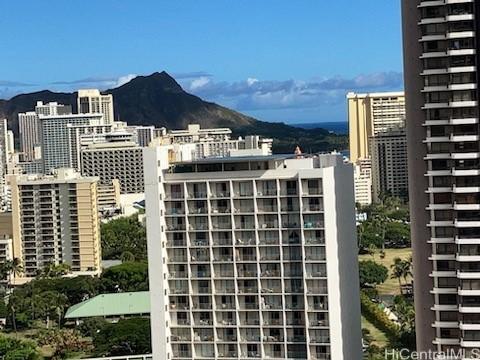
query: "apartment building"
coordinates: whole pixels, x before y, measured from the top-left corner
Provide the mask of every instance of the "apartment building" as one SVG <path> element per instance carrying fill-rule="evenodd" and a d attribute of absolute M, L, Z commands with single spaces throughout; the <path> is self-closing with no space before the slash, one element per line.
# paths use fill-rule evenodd
<path fill-rule="evenodd" d="M 58 168 L 72 167 L 73 163 L 72 154 L 70 150 L 71 141 L 71 137 L 69 133 L 69 128 L 73 126 L 100 125 L 104 125 L 103 114 L 71 114 L 67 115 L 39 116 L 39 125 L 40 139 L 42 154 L 43 172 L 47 174 Z"/>
<path fill-rule="evenodd" d="M 108 125 L 101 123 L 91 123 L 87 125 L 69 124 L 67 126 L 68 138 L 69 160 L 70 158 L 69 166 L 80 172 L 81 167 L 81 149 L 86 147 L 90 144 L 105 141 L 106 137 L 112 130 L 112 125 Z"/>
<path fill-rule="evenodd" d="M 113 96 L 110 94 L 101 94 L 98 89 L 82 89 L 78 90 L 77 105 L 79 114 L 103 114 L 105 124 L 112 124 L 114 121 L 114 115 Z"/>
<path fill-rule="evenodd" d="M 12 217 L 12 212 L 4 212 L 0 214 L 0 263 L 4 263 L 9 260 L 13 260 L 14 257 L 13 252 L 13 240 Z"/>
<path fill-rule="evenodd" d="M 407 142 L 405 130 L 399 130 L 379 134 L 370 138 L 371 166 L 372 190 L 373 200 L 378 202 L 383 195 L 389 195 L 401 198 L 408 201 L 408 177 L 407 154 Z"/>
<path fill-rule="evenodd" d="M 0 119 L 0 210 L 1 212 L 4 206 L 3 201 L 5 194 L 6 176 L 7 172 L 8 156 L 8 151 L 7 147 L 8 142 L 7 131 L 7 119 Z"/>
<path fill-rule="evenodd" d="M 349 131 L 349 138 L 350 160 L 354 163 L 359 159 L 364 159 L 370 157 L 369 144 L 369 138 L 378 134 L 405 127 L 405 97 L 403 92 L 388 92 L 384 93 L 373 93 L 363 94 L 351 93 L 347 94 Z"/>
<path fill-rule="evenodd" d="M 97 202 L 100 213 L 104 213 L 109 211 L 113 211 L 120 208 L 120 183 L 117 178 L 109 182 L 99 182 L 97 186 Z"/>
<path fill-rule="evenodd" d="M 410 186 L 410 199 L 415 291 L 417 351 L 446 351 L 451 349 L 464 351 L 463 358 L 475 358 L 473 351 L 480 346 L 480 234 L 479 157 L 478 50 L 477 30 L 480 16 L 480 0 L 438 1 L 404 0 L 402 4 L 404 40 L 404 68 L 407 104 L 407 134 Z"/>
<path fill-rule="evenodd" d="M 21 259 L 24 270 L 23 278 L 29 279 L 33 277 L 46 265 L 51 263 L 56 264 L 64 263 L 69 264 L 74 274 L 97 274 L 101 271 L 100 264 L 101 259 L 100 234 L 97 204 L 97 178 L 83 177 L 71 169 L 57 169 L 54 175 L 23 175 L 12 178 L 13 245 L 13 252 L 16 258 Z"/>
<path fill-rule="evenodd" d="M 199 159 L 211 157 L 223 157 L 232 155 L 241 156 L 243 153 L 248 154 L 252 154 L 252 150 L 256 150 L 257 155 L 272 155 L 272 149 L 273 139 L 265 138 L 261 138 L 258 136 L 246 136 L 244 139 L 240 137 L 237 139 L 231 139 L 232 131 L 228 128 L 223 128 L 201 129 L 199 124 L 191 124 L 184 130 L 163 131 L 159 138 L 159 143 L 166 145 L 173 144 L 195 144 L 195 149 L 194 158 Z"/>
<path fill-rule="evenodd" d="M 48 116 L 67 115 L 72 114 L 72 109 L 71 105 L 67 105 L 59 104 L 56 102 L 50 102 L 45 104 L 41 101 L 37 101 L 35 108 L 35 112 L 38 116 L 42 115 L 43 116 Z"/>
<path fill-rule="evenodd" d="M 357 360 L 362 358 L 357 254 L 352 166 L 344 163 L 340 155 L 310 156 L 265 156 L 233 157 L 169 163 L 168 147 L 145 148 L 144 155 L 147 235 L 148 239 L 152 328 L 153 359 L 248 359 L 252 358 Z"/>
<path fill-rule="evenodd" d="M 32 161 L 36 159 L 35 154 L 35 147 L 40 145 L 39 130 L 38 117 L 37 113 L 32 111 L 33 112 L 19 113 L 18 116 L 19 129 L 20 143 L 20 150 L 22 161 L 28 162 Z"/>
<path fill-rule="evenodd" d="M 116 178 L 120 183 L 120 190 L 121 194 L 132 194 L 144 192 L 144 183 L 143 160 L 142 148 L 135 143 L 126 141 L 120 142 L 115 142 L 94 143 L 83 148 L 80 153 L 81 161 L 81 173 L 86 176 L 98 176 L 101 182 L 110 182 Z"/>
<path fill-rule="evenodd" d="M 155 127 L 153 126 L 134 126 L 133 128 L 136 135 L 136 140 L 140 147 L 147 147 L 154 138 L 155 136 Z"/>
<path fill-rule="evenodd" d="M 357 161 L 357 163 L 354 167 L 354 175 L 355 197 L 355 203 L 365 206 L 372 204 L 372 168 L 370 159 L 366 159 L 361 161 Z"/>

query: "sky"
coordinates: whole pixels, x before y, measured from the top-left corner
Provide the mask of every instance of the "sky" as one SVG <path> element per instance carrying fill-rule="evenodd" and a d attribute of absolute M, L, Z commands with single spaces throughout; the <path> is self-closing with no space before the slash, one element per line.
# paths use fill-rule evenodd
<path fill-rule="evenodd" d="M 291 123 L 346 121 L 345 96 L 348 91 L 385 91 L 402 89 L 402 67 L 400 0 L 293 0 L 14 0 L 0 2 L 0 97 L 5 99 L 21 93 L 45 89 L 64 91 L 97 87 L 103 90 L 121 85 L 137 75 L 145 75 L 164 70 L 173 75 L 186 91 L 266 121 L 280 121 Z"/>

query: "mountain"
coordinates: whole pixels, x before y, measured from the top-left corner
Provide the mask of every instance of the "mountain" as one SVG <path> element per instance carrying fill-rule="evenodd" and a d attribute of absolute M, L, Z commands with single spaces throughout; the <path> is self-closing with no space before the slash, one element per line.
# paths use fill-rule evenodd
<path fill-rule="evenodd" d="M 298 143 L 304 150 L 313 152 L 345 149 L 347 144 L 345 136 L 337 136 L 323 129 L 305 129 L 289 126 L 285 124 L 264 122 L 242 114 L 214 103 L 205 101 L 198 97 L 184 91 L 180 85 L 166 72 L 157 73 L 147 76 L 138 76 L 127 83 L 117 88 L 106 90 L 105 93 L 112 93 L 114 100 L 115 118 L 133 125 L 153 125 L 157 127 L 165 127 L 169 129 L 182 129 L 191 123 L 199 123 L 203 128 L 222 127 L 230 127 L 236 136 L 242 136 L 253 134 L 274 138 L 274 152 L 292 152 Z M 0 118 L 4 117 L 9 120 L 9 125 L 17 135 L 18 123 L 17 116 L 19 112 L 32 111 L 37 101 L 47 102 L 52 101 L 71 105 L 76 112 L 76 93 L 57 93 L 49 91 L 42 91 L 33 93 L 18 95 L 9 100 L 0 100 Z"/>

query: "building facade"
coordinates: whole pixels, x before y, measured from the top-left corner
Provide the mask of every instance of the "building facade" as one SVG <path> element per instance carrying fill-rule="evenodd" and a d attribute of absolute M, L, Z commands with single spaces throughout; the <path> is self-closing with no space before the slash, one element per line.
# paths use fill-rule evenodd
<path fill-rule="evenodd" d="M 379 134 L 370 138 L 371 165 L 372 183 L 372 190 L 373 200 L 377 202 L 385 195 L 398 197 L 407 201 L 408 195 L 407 143 L 406 132 L 403 130 Z"/>
<path fill-rule="evenodd" d="M 35 107 L 35 112 L 37 115 L 48 116 L 67 115 L 72 114 L 72 109 L 71 105 L 67 105 L 59 104 L 56 102 L 50 102 L 45 104 L 41 101 L 38 101 Z"/>
<path fill-rule="evenodd" d="M 478 43 L 477 35 L 480 12 L 480 1 L 434 1 L 404 0 L 402 6 L 403 17 L 405 80 L 407 104 L 407 134 L 409 163 L 411 226 L 414 268 L 417 350 L 445 351 L 450 349 L 466 351 L 462 358 L 471 358 L 473 349 L 480 346 L 480 258 L 479 135 L 478 76 Z"/>
<path fill-rule="evenodd" d="M 121 194 L 132 194 L 144 192 L 144 182 L 143 159 L 142 148 L 135 143 L 131 142 L 104 142 L 106 143 L 91 144 L 81 150 L 81 173 L 86 176 L 94 176 L 99 177 L 101 182 L 110 182 L 116 178 L 120 183 L 120 190 Z"/>
<path fill-rule="evenodd" d="M 3 202 L 5 196 L 6 188 L 5 189 L 6 183 L 6 179 L 8 159 L 8 152 L 7 145 L 8 141 L 7 132 L 7 119 L 0 119 L 0 210 L 1 212 L 5 205 Z"/>
<path fill-rule="evenodd" d="M 101 272 L 100 263 L 101 259 L 100 234 L 97 201 L 97 178 L 82 177 L 71 169 L 57 169 L 55 175 L 50 176 L 40 175 L 26 175 L 12 178 L 13 245 L 15 257 L 21 259 L 24 270 L 23 277 L 28 279 L 33 277 L 44 267 L 48 264 L 69 264 L 74 274 L 97 274 Z"/>
<path fill-rule="evenodd" d="M 303 158 L 268 156 L 214 159 L 169 165 L 167 150 L 161 147 L 144 149 L 145 163 L 147 233 L 149 250 L 150 286 L 153 359 L 212 359 L 287 358 L 310 359 L 357 360 L 362 358 L 356 238 L 352 168 L 338 156 Z"/>
<path fill-rule="evenodd" d="M 231 139 L 232 131 L 228 128 L 223 128 L 201 129 L 199 124 L 191 124 L 184 130 L 162 131 L 157 142 L 164 145 L 179 144 L 179 145 L 190 144 L 194 144 L 195 150 L 193 154 L 193 158 L 198 159 L 213 157 L 240 156 L 244 153 L 251 155 L 254 151 L 258 155 L 271 155 L 273 140 L 268 138 L 262 138 L 254 135 L 236 139 Z"/>
<path fill-rule="evenodd" d="M 369 206 L 372 202 L 372 168 L 370 159 L 366 159 L 362 161 L 357 161 L 357 163 L 354 167 L 354 175 L 355 197 L 355 203 L 359 204 L 363 206 Z"/>
<path fill-rule="evenodd" d="M 19 127 L 20 147 L 20 153 L 22 161 L 27 162 L 31 161 L 36 160 L 35 153 L 35 147 L 40 145 L 39 129 L 39 125 L 38 116 L 36 112 L 27 112 L 25 113 L 19 113 L 18 116 Z"/>
<path fill-rule="evenodd" d="M 114 121 L 114 115 L 113 96 L 110 94 L 101 94 L 99 90 L 95 89 L 82 89 L 78 91 L 77 103 L 78 109 L 78 114 L 103 114 L 105 124 L 112 124 Z"/>
<path fill-rule="evenodd" d="M 350 159 L 354 164 L 359 159 L 364 159 L 370 157 L 369 144 L 369 138 L 378 134 L 405 127 L 405 97 L 403 92 L 389 92 L 385 93 L 375 93 L 363 94 L 351 93 L 347 94 L 349 131 L 349 139 Z"/>
<path fill-rule="evenodd" d="M 103 114 L 75 114 L 70 115 L 39 116 L 40 132 L 40 139 L 42 155 L 43 172 L 47 174 L 58 168 L 72 167 L 72 159 L 70 147 L 69 127 L 74 126 L 97 125 L 103 125 Z"/>

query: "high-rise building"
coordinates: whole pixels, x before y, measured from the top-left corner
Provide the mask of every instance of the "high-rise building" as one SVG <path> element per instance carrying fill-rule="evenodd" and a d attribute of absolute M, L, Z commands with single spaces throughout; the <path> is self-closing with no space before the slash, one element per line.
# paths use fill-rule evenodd
<path fill-rule="evenodd" d="M 5 189 L 7 169 L 8 159 L 8 152 L 7 145 L 8 141 L 7 132 L 7 119 L 0 119 L 0 211 L 3 207 L 3 199 L 5 195 Z"/>
<path fill-rule="evenodd" d="M 353 182 L 352 166 L 343 163 L 342 156 L 332 155 L 309 157 L 275 156 L 228 157 L 173 164 L 168 162 L 168 149 L 162 146 L 145 148 L 146 215 L 149 258 L 153 359 L 243 359 L 250 358 L 360 360 L 362 355 Z"/>
<path fill-rule="evenodd" d="M 466 351 L 462 358 L 471 358 L 472 349 L 478 348 L 480 336 L 480 265 L 479 261 L 480 255 L 479 136 L 478 73 L 478 30 L 480 15 L 480 0 L 446 1 L 403 0 L 404 67 L 407 108 L 407 130 L 411 224 L 414 268 L 414 289 L 416 316 L 417 350 L 446 351 L 450 349 Z"/>
<path fill-rule="evenodd" d="M 136 140 L 140 147 L 147 147 L 154 138 L 154 130 L 155 130 L 154 126 L 136 126 L 132 128 L 134 128 L 136 135 Z"/>
<path fill-rule="evenodd" d="M 228 128 L 223 128 L 201 129 L 199 124 L 191 124 L 184 130 L 163 131 L 161 136 L 158 137 L 158 142 L 165 145 L 170 144 L 195 144 L 195 149 L 194 158 L 199 159 L 213 157 L 222 157 L 234 154 L 238 156 L 244 153 L 252 154 L 255 149 L 258 155 L 271 155 L 273 140 L 268 138 L 261 138 L 258 136 L 246 136 L 245 139 L 241 138 L 235 139 L 231 138 L 232 131 Z"/>
<path fill-rule="evenodd" d="M 13 260 L 14 257 L 13 252 L 13 239 L 12 216 L 12 212 L 5 212 L 0 214 L 0 264 L 6 262 L 4 261 Z"/>
<path fill-rule="evenodd" d="M 80 153 L 81 161 L 81 173 L 86 176 L 94 176 L 99 177 L 101 182 L 110 182 L 116 178 L 120 183 L 120 190 L 121 194 L 132 194 L 144 192 L 144 183 L 143 160 L 142 148 L 133 142 L 124 141 L 120 142 L 107 142 L 90 144 L 82 149 Z"/>
<path fill-rule="evenodd" d="M 357 163 L 354 167 L 354 175 L 355 197 L 355 202 L 363 206 L 371 205 L 372 201 L 372 176 L 371 159 L 366 159 L 357 161 Z"/>
<path fill-rule="evenodd" d="M 378 134 L 405 127 L 405 98 L 403 92 L 388 92 L 386 93 L 373 93 L 365 94 L 349 93 L 347 96 L 348 107 L 349 139 L 350 159 L 354 164 L 359 159 L 364 159 L 370 157 L 369 144 L 369 138 Z"/>
<path fill-rule="evenodd" d="M 402 130 L 392 131 L 381 133 L 376 136 L 370 137 L 371 175 L 372 173 L 372 188 L 373 200 L 377 202 L 385 195 L 389 195 L 401 198 L 407 201 L 408 192 L 407 146 L 406 131 Z"/>
<path fill-rule="evenodd" d="M 50 102 L 46 104 L 40 101 L 35 105 L 35 111 L 31 111 L 18 114 L 21 160 L 24 162 L 30 162 L 40 159 L 41 153 L 39 150 L 41 141 L 40 136 L 40 131 L 39 116 L 50 116 L 69 115 L 72 113 L 72 109 L 70 105 L 63 105 L 56 102 Z"/>
<path fill-rule="evenodd" d="M 48 116 L 67 115 L 72 114 L 72 109 L 71 105 L 67 105 L 59 104 L 56 102 L 50 102 L 45 104 L 41 101 L 38 101 L 35 107 L 35 113 L 38 115 Z"/>
<path fill-rule="evenodd" d="M 39 160 L 35 156 L 35 147 L 40 145 L 39 128 L 39 123 L 38 116 L 36 112 L 27 112 L 25 113 L 19 113 L 18 116 L 19 127 L 20 147 L 21 159 L 25 162 L 29 162 L 35 160 Z"/>
<path fill-rule="evenodd" d="M 110 94 L 101 94 L 99 90 L 95 89 L 82 89 L 78 91 L 77 105 L 79 114 L 103 114 L 105 124 L 112 124 L 114 121 L 114 115 L 113 96 Z"/>
<path fill-rule="evenodd" d="M 101 256 L 99 222 L 97 204 L 97 178 L 82 177 L 71 169 L 57 169 L 54 176 L 40 175 L 25 175 L 12 178 L 12 199 L 14 256 L 21 259 L 24 270 L 22 277 L 29 278 L 34 277 L 38 271 L 48 264 L 69 264 L 74 274 L 98 274 L 101 270 L 100 266 Z"/>
<path fill-rule="evenodd" d="M 71 168 L 73 163 L 72 155 L 70 149 L 70 144 L 69 127 L 73 126 L 92 125 L 103 125 L 103 114 L 73 114 L 69 115 L 39 116 L 39 125 L 40 139 L 42 155 L 43 171 L 47 174 L 51 172 L 55 169 L 66 167 Z"/>
<path fill-rule="evenodd" d="M 109 182 L 99 182 L 97 188 L 97 199 L 99 211 L 102 214 L 112 212 L 120 208 L 120 184 L 117 178 Z"/>
<path fill-rule="evenodd" d="M 67 125 L 68 133 L 68 146 L 70 154 L 70 162 L 69 166 L 80 172 L 81 166 L 81 161 L 80 157 L 81 149 L 93 143 L 98 142 L 105 141 L 105 137 L 111 132 L 112 125 L 109 125 L 94 123 L 86 125 L 70 124 Z"/>

